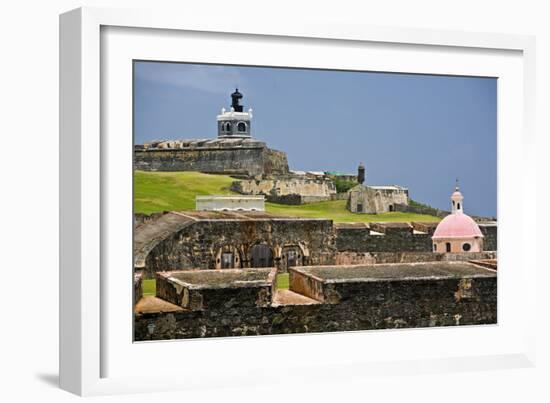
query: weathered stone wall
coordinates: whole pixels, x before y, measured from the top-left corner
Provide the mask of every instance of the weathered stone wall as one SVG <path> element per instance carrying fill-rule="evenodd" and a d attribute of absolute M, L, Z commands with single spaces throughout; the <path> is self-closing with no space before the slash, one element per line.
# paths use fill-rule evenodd
<path fill-rule="evenodd" d="M 399 231 L 390 231 L 381 235 L 376 235 L 372 234 L 370 229 L 366 227 L 339 226 L 335 228 L 336 234 L 336 246 L 338 251 L 367 252 L 432 252 L 432 246 L 431 235 L 427 234 L 415 234 L 412 229 Z"/>
<path fill-rule="evenodd" d="M 496 259 L 496 252 L 491 251 L 475 253 L 470 252 L 456 253 L 412 252 L 360 252 L 344 251 L 336 253 L 335 262 L 336 265 L 376 264 L 387 263 L 404 263 L 427 262 L 471 261 L 475 260 Z"/>
<path fill-rule="evenodd" d="M 439 209 L 424 205 L 420 206 L 419 205 L 403 204 L 394 204 L 395 211 L 435 216 L 441 218 L 445 217 L 451 213 L 450 211 L 444 210 Z M 478 222 L 483 221 L 493 221 L 496 219 L 493 217 L 479 216 L 471 215 L 472 218 Z"/>
<path fill-rule="evenodd" d="M 331 180 L 325 179 L 320 179 L 296 177 L 279 177 L 279 178 L 256 180 L 243 180 L 233 182 L 231 189 L 239 193 L 249 195 L 265 195 L 268 201 L 284 204 L 302 204 L 330 200 L 332 195 L 336 195 L 336 189 L 334 184 Z"/>
<path fill-rule="evenodd" d="M 440 218 L 444 218 L 446 216 L 450 214 L 450 212 L 427 206 L 422 206 L 402 204 L 397 203 L 394 207 L 396 211 L 403 212 L 407 212 L 417 214 L 421 214 L 435 216 Z"/>
<path fill-rule="evenodd" d="M 347 207 L 351 212 L 358 213 L 376 214 L 389 212 L 395 210 L 395 204 L 408 204 L 408 190 L 403 188 L 377 187 L 371 187 L 362 185 L 358 185 L 348 191 L 348 196 Z"/>
<path fill-rule="evenodd" d="M 133 283 L 133 301 L 134 305 L 141 299 L 143 295 L 142 280 L 143 276 L 143 272 L 141 271 L 136 271 L 138 272 L 134 272 Z"/>
<path fill-rule="evenodd" d="M 244 175 L 250 177 L 258 177 L 263 175 L 284 174 L 288 173 L 288 165 L 286 154 L 282 152 L 268 149 L 264 142 L 252 141 L 233 144 L 229 141 L 205 141 L 186 148 L 146 148 L 136 147 L 134 151 L 134 166 L 135 170 L 154 171 L 196 171 L 232 175 Z"/>
<path fill-rule="evenodd" d="M 238 267 L 250 267 L 252 247 L 259 244 L 267 245 L 273 253 L 273 262 L 276 267 L 283 268 L 282 255 L 285 247 L 296 246 L 301 252 L 302 265 L 333 264 L 336 250 L 332 221 L 317 219 L 291 219 L 275 218 L 273 219 L 241 220 L 236 219 L 220 220 L 205 220 L 193 222 L 159 242 L 148 254 L 145 264 L 145 269 L 148 276 L 158 271 L 181 270 L 191 268 L 214 269 L 219 267 L 219 260 L 220 249 L 229 248 L 238 254 Z"/>
<path fill-rule="evenodd" d="M 497 251 L 497 239 L 498 228 L 496 224 L 479 224 L 480 229 L 484 237 L 483 242 L 483 246 L 484 250 Z"/>
<path fill-rule="evenodd" d="M 204 219 L 212 212 L 165 213 L 164 214 L 136 228 L 134 241 L 136 269 L 146 269 L 146 277 L 152 277 L 155 272 L 195 268 L 208 269 L 221 268 L 220 259 L 222 253 L 233 253 L 236 265 L 230 267 L 242 268 L 251 267 L 251 250 L 256 245 L 266 245 L 272 253 L 274 265 L 282 271 L 286 271 L 285 250 L 293 247 L 298 260 L 297 265 L 340 264 L 359 264 L 373 261 L 377 263 L 449 260 L 454 257 L 459 261 L 462 254 L 447 255 L 432 252 L 432 236 L 434 225 L 418 223 L 341 223 L 334 225 L 331 220 L 269 217 L 258 213 L 252 218 L 238 218 L 248 213 L 211 213 L 229 217 L 226 219 Z M 486 237 L 485 250 L 496 250 L 497 227 L 493 225 L 479 225 Z M 493 255 L 468 253 L 471 259 L 488 259 Z"/>
<path fill-rule="evenodd" d="M 273 298 L 273 291 L 275 287 L 276 273 L 275 268 L 249 270 L 245 269 L 228 269 L 212 271 L 193 270 L 189 271 L 161 272 L 156 274 L 156 296 L 180 307 L 192 310 L 218 309 L 232 307 L 244 308 L 257 306 L 261 307 L 270 306 Z"/>
<path fill-rule="evenodd" d="M 135 315 L 135 341 L 234 336 L 342 331 L 464 325 L 493 324 L 497 322 L 497 284 L 495 276 L 488 276 L 456 278 L 392 279 L 359 283 L 345 282 L 330 285 L 330 296 L 337 296 L 337 303 L 325 303 L 306 305 L 285 305 L 266 307 L 251 306 L 239 307 L 219 305 L 217 309 L 192 311 L 188 310 L 171 313 L 148 313 Z M 220 290 L 221 300 L 230 300 L 223 297 L 224 290 Z M 147 327 L 153 330 L 150 334 Z"/>

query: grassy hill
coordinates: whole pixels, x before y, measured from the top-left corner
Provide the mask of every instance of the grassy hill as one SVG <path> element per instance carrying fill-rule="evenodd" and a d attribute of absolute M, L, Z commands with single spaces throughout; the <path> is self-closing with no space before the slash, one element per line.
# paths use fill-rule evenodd
<path fill-rule="evenodd" d="M 234 179 L 228 176 L 222 175 L 212 175 L 195 172 L 152 172 L 134 171 L 134 212 L 148 214 L 168 210 L 195 210 L 195 195 L 215 195 L 232 194 L 229 188 Z"/>
<path fill-rule="evenodd" d="M 135 171 L 134 176 L 134 212 L 149 214 L 156 212 L 168 210 L 195 210 L 195 195 L 214 195 L 233 194 L 229 189 L 234 179 L 224 175 L 213 175 L 194 172 L 153 172 Z M 414 214 L 395 212 L 375 215 L 350 213 L 345 207 L 346 201 L 338 200 L 293 206 L 270 203 L 266 203 L 266 211 L 270 213 L 297 217 L 318 218 L 328 218 L 336 222 L 409 221 L 439 221 L 439 218 L 427 215 Z"/>

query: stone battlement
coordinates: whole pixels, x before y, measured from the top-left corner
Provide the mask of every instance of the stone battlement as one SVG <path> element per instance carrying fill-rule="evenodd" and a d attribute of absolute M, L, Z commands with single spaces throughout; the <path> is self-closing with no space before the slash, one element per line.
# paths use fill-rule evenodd
<path fill-rule="evenodd" d="M 270 149 L 264 142 L 248 138 L 228 139 L 198 139 L 161 141 L 148 143 L 134 146 L 134 166 L 135 170 L 154 171 L 193 171 L 251 177 L 261 177 L 265 175 L 283 175 L 289 173 L 287 157 L 284 152 Z"/>
<path fill-rule="evenodd" d="M 200 295 L 190 305 L 187 299 L 170 299 L 178 304 L 163 305 L 159 298 L 158 310 L 135 310 L 135 341 L 151 340 L 319 332 L 444 326 L 491 324 L 497 323 L 497 272 L 467 262 L 433 262 L 431 263 L 340 266 L 322 266 L 290 268 L 290 290 L 282 290 L 284 294 L 294 293 L 298 298 L 280 298 L 277 291 L 269 293 L 273 271 L 267 268 L 255 274 L 256 269 L 211 272 L 213 279 L 200 279 L 190 282 L 188 276 L 201 275 L 198 271 L 171 273 L 164 278 L 180 276 L 188 286 L 192 282 Z M 250 283 L 240 282 L 239 278 L 254 277 Z M 177 295 L 183 295 L 185 285 L 181 285 Z"/>

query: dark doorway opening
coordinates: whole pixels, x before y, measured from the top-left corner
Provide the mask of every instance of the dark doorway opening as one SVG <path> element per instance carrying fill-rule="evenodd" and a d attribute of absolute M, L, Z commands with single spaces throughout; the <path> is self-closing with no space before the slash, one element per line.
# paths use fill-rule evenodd
<path fill-rule="evenodd" d="M 252 246 L 251 251 L 251 267 L 273 267 L 273 253 L 267 245 L 263 244 Z"/>
<path fill-rule="evenodd" d="M 446 252 L 451 252 L 451 243 L 447 242 L 446 245 Z"/>
<path fill-rule="evenodd" d="M 227 252 L 223 252 L 221 258 L 221 267 L 222 269 L 227 268 L 234 268 L 235 266 L 235 261 L 233 253 Z"/>

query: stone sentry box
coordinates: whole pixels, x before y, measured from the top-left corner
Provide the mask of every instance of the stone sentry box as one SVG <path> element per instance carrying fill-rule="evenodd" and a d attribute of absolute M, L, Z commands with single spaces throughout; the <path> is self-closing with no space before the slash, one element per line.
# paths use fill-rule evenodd
<path fill-rule="evenodd" d="M 339 304 L 347 301 L 367 299 L 378 302 L 398 298 L 401 304 L 407 304 L 407 293 L 411 298 L 409 302 L 419 306 L 422 301 L 436 301 L 443 306 L 448 302 L 478 302 L 495 304 L 494 310 L 496 314 L 496 272 L 468 262 L 430 262 L 420 263 L 334 266 L 289 267 L 289 276 L 290 290 L 326 304 Z"/>
<path fill-rule="evenodd" d="M 235 269 L 213 270 L 195 270 L 160 272 L 156 274 L 156 291 L 158 297 L 188 310 L 221 309 L 255 307 L 267 307 L 271 305 L 277 272 L 276 268 L 263 268 L 250 270 Z"/>

